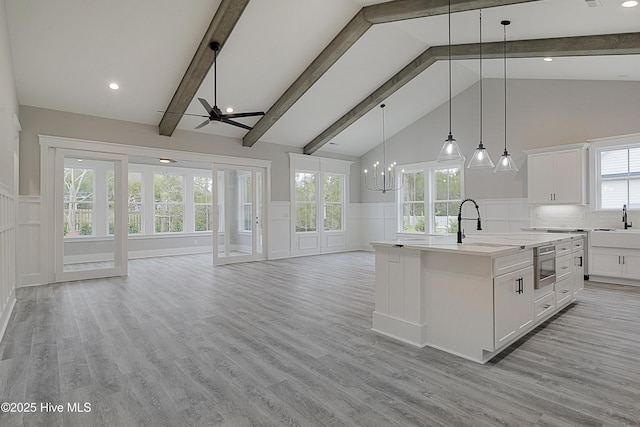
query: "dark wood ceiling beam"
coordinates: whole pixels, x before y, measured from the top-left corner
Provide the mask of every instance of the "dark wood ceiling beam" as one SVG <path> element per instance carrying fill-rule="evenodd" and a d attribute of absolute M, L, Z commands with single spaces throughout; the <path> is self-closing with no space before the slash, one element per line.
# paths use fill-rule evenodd
<path fill-rule="evenodd" d="M 175 130 L 178 124 L 197 92 L 213 64 L 214 56 L 213 52 L 209 47 L 210 42 L 217 41 L 220 45 L 222 50 L 228 38 L 250 0 L 222 0 L 208 28 L 193 57 L 166 110 L 175 114 L 164 113 L 159 125 L 159 135 L 171 136 Z"/>
<path fill-rule="evenodd" d="M 640 33 L 615 34 L 526 40 L 507 42 L 507 54 L 509 58 L 529 58 L 551 56 L 591 56 L 640 54 Z M 448 59 L 448 46 L 438 46 L 429 48 L 325 130 L 304 147 L 304 154 L 312 154 L 318 150 L 341 132 L 351 125 L 437 61 Z M 479 59 L 479 44 L 465 44 L 451 46 L 452 60 Z M 503 58 L 504 53 L 504 42 L 483 43 L 483 59 Z"/>
<path fill-rule="evenodd" d="M 386 23 L 398 21 L 439 15 L 448 13 L 449 0 L 396 0 L 392 1 L 368 6 L 364 8 L 365 17 L 370 23 L 375 24 Z M 451 0 L 451 13 L 496 7 L 529 2 L 539 0 Z"/>
<path fill-rule="evenodd" d="M 431 16 L 448 13 L 448 0 L 395 0 L 389 2 L 365 7 L 360 10 L 332 41 L 273 105 L 266 113 L 243 138 L 243 146 L 252 147 L 306 92 L 372 25 L 376 24 Z M 452 0 L 452 12 L 458 12 L 541 0 Z"/>

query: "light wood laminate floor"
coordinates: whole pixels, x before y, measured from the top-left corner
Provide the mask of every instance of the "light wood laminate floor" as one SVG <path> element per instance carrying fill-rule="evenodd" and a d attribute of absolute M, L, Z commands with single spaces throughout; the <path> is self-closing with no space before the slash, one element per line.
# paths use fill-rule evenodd
<path fill-rule="evenodd" d="M 375 259 L 371 252 L 350 253 L 212 267 L 210 255 L 132 260 L 129 277 L 66 283 L 17 290 L 18 301 L 0 348 L 0 402 L 37 402 L 37 413 L 0 413 L 0 425 L 93 426 L 190 426 L 286 426 L 408 426 L 419 425 L 530 426 L 640 425 L 640 288 L 588 283 L 583 297 L 488 364 L 479 365 L 431 348 L 418 349 L 371 332 Z M 53 414 L 39 411 L 41 402 L 65 405 L 65 412 Z M 68 402 L 90 403 L 90 413 L 68 413 Z"/>

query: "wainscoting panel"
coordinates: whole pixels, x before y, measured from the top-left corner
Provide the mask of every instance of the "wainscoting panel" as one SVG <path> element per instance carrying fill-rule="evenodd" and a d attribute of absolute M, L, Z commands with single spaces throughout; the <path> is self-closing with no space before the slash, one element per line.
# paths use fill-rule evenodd
<path fill-rule="evenodd" d="M 290 219 L 290 202 L 286 201 L 273 201 L 270 205 L 270 210 L 268 234 L 268 245 L 269 243 L 268 253 L 269 259 L 274 259 L 287 258 L 291 256 L 290 243 L 290 232 L 291 228 Z"/>
<path fill-rule="evenodd" d="M 18 232 L 17 246 L 18 262 L 17 266 L 18 274 L 18 286 L 29 286 L 42 284 L 46 282 L 42 273 L 42 263 L 40 258 L 41 236 L 40 196 L 20 196 L 18 202 Z"/>

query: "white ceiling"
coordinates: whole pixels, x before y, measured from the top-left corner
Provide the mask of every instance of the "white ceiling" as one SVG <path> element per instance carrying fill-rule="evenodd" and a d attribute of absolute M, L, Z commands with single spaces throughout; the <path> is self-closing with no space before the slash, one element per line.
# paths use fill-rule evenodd
<path fill-rule="evenodd" d="M 111 0 L 107 2 L 71 0 L 5 0 L 20 104 L 135 122 L 157 125 L 178 85 L 220 2 L 216 0 Z M 218 57 L 218 105 L 223 109 L 232 104 L 236 111 L 267 111 L 361 7 L 381 1 L 353 0 L 255 0 L 250 2 Z M 447 16 L 443 15 L 372 26 L 260 140 L 298 147 L 305 145 L 428 47 L 447 44 Z M 483 42 L 503 40 L 502 19 L 509 19 L 508 40 L 513 40 L 640 31 L 640 8 L 622 9 L 619 0 L 601 0 L 601 8 L 589 8 L 583 0 L 547 0 L 483 10 Z M 613 56 L 609 57 L 565 57 L 546 63 L 539 59 L 509 59 L 509 78 L 525 78 L 640 81 L 640 56 Z M 387 139 L 448 100 L 447 63 L 437 63 L 390 97 L 385 113 Z M 360 156 L 381 142 L 379 109 L 373 109 L 321 150 Z M 473 43 L 478 41 L 478 11 L 452 14 L 452 44 Z M 452 82 L 454 96 L 478 81 L 478 61 L 454 61 Z M 241 129 L 215 122 L 197 131 L 241 138 L 246 132 Z M 484 75 L 488 78 L 502 78 L 502 60 L 485 60 Z M 213 81 L 211 73 L 201 86 L 197 96 L 213 101 Z M 203 120 L 197 117 L 184 117 L 177 128 L 189 131 Z M 205 113 L 197 100 L 186 110 L 191 114 Z M 118 92 L 106 87 L 113 80 L 122 86 Z M 238 120 L 252 126 L 258 118 Z"/>

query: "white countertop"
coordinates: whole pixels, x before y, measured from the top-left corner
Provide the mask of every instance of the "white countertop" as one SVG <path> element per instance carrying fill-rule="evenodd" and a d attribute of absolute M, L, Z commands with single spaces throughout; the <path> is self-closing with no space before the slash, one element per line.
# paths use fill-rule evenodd
<path fill-rule="evenodd" d="M 487 256 L 494 256 L 503 255 L 523 249 L 528 249 L 551 243 L 557 243 L 569 240 L 573 237 L 584 237 L 580 234 L 564 233 L 560 234 L 550 233 L 525 233 L 491 234 L 475 234 L 467 236 L 461 244 L 456 243 L 456 235 L 427 236 L 417 239 L 400 239 L 393 241 L 375 241 L 370 244 L 375 247 L 399 247 L 418 250 L 446 252 Z"/>

